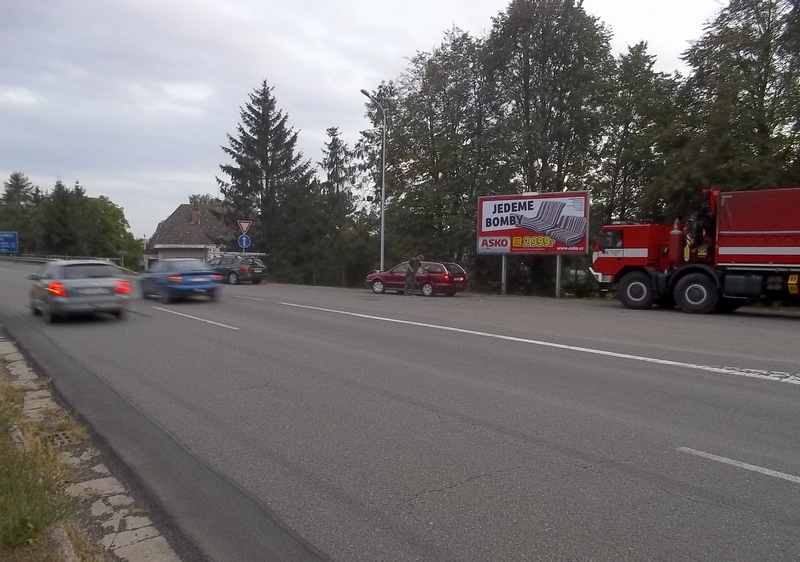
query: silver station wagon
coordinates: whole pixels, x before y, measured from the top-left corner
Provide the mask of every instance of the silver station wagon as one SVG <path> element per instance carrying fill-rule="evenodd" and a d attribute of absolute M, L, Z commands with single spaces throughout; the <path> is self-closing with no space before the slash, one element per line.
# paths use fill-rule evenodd
<path fill-rule="evenodd" d="M 30 306 L 34 315 L 42 315 L 46 322 L 50 323 L 60 318 L 98 313 L 110 313 L 118 318 L 122 318 L 127 308 L 131 290 L 131 284 L 119 275 L 117 268 L 110 263 L 99 260 L 82 260 L 68 261 L 47 262 L 36 274 L 28 276 L 33 282 L 30 294 Z"/>

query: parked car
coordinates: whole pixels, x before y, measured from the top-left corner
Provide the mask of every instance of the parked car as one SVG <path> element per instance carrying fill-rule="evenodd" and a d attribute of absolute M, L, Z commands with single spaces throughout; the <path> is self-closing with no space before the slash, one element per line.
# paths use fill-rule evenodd
<path fill-rule="evenodd" d="M 127 308 L 131 289 L 130 283 L 122 277 L 119 269 L 110 263 L 99 260 L 63 260 L 50 262 L 42 266 L 37 273 L 29 276 L 33 283 L 30 293 L 30 307 L 34 315 L 42 315 L 47 323 L 51 323 L 60 318 L 72 316 L 93 314 L 99 312 L 111 313 L 118 318 L 122 318 Z"/>
<path fill-rule="evenodd" d="M 223 256 L 212 259 L 208 263 L 216 272 L 221 274 L 226 282 L 232 285 L 247 281 L 258 284 L 263 280 L 266 275 L 266 268 L 263 262 L 258 258 L 241 254 L 232 256 Z"/>
<path fill-rule="evenodd" d="M 451 262 L 431 261 L 422 261 L 421 266 L 415 276 L 415 291 L 420 292 L 425 296 L 432 296 L 436 294 L 444 294 L 450 296 L 466 290 L 468 283 L 468 277 L 464 269 L 459 265 Z M 380 294 L 388 290 L 392 290 L 403 294 L 405 282 L 405 273 L 408 268 L 408 262 L 403 262 L 388 270 L 380 272 L 376 271 L 369 274 L 366 279 L 366 286 L 372 288 L 373 292 Z"/>
<path fill-rule="evenodd" d="M 147 272 L 140 276 L 140 287 L 143 298 L 157 297 L 161 302 L 168 303 L 180 298 L 184 298 L 192 296 L 208 296 L 210 300 L 216 300 L 222 278 L 221 274 L 216 273 L 204 260 L 177 258 L 159 261 Z"/>

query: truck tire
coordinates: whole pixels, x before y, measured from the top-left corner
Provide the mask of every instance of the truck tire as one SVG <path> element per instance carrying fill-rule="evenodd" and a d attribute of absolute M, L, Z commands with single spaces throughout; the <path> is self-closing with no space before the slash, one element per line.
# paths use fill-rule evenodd
<path fill-rule="evenodd" d="M 629 309 L 644 310 L 651 308 L 655 301 L 656 296 L 651 277 L 643 272 L 632 272 L 624 276 L 621 281 L 618 288 L 618 297 L 621 303 Z"/>
<path fill-rule="evenodd" d="M 688 313 L 703 314 L 710 312 L 716 307 L 719 299 L 719 292 L 715 282 L 709 275 L 702 273 L 691 273 L 679 280 L 675 289 L 675 299 L 677 304 L 681 310 Z"/>

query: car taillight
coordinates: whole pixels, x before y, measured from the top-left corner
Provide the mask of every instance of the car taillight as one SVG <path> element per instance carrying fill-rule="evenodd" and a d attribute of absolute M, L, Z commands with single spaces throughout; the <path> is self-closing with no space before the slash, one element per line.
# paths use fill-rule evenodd
<path fill-rule="evenodd" d="M 124 280 L 117 280 L 116 282 L 114 292 L 120 294 L 131 294 L 131 287 L 129 282 Z"/>
<path fill-rule="evenodd" d="M 64 285 L 61 283 L 55 282 L 51 282 L 47 287 L 47 291 L 54 296 L 58 296 L 62 297 L 66 296 L 66 291 Z"/>
<path fill-rule="evenodd" d="M 239 269 L 243 272 L 249 272 L 250 269 L 249 266 L 245 265 L 241 265 Z"/>
<path fill-rule="evenodd" d="M 178 283 L 182 282 L 183 280 L 182 276 L 174 275 L 172 275 L 168 277 L 169 282 Z"/>
<path fill-rule="evenodd" d="M 450 276 L 449 274 L 445 274 L 444 277 L 444 281 L 450 281 Z"/>
<path fill-rule="evenodd" d="M 214 281 L 222 282 L 223 276 L 219 274 L 212 274 L 211 276 Z"/>

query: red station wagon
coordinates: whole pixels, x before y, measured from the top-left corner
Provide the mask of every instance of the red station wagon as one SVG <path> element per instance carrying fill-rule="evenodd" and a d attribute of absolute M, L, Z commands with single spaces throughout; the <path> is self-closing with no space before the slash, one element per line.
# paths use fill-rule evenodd
<path fill-rule="evenodd" d="M 460 265 L 448 262 L 422 261 L 421 266 L 415 277 L 415 291 L 420 292 L 425 296 L 432 296 L 436 294 L 444 294 L 450 296 L 466 290 L 468 282 L 468 277 L 465 271 Z M 386 271 L 370 273 L 366 279 L 366 286 L 371 288 L 374 292 L 379 294 L 392 290 L 402 294 L 404 290 L 405 280 L 405 273 L 408 267 L 408 262 L 404 262 Z"/>

